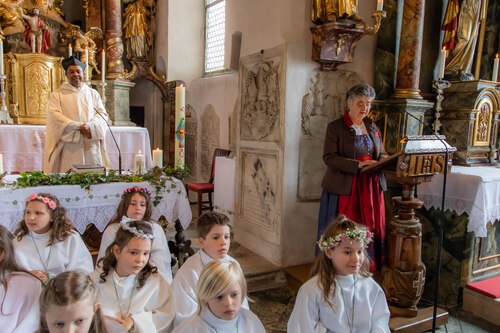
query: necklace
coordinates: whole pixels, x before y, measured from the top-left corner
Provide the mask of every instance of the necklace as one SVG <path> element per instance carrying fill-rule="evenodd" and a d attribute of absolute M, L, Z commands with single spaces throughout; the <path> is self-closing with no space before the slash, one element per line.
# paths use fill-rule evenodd
<path fill-rule="evenodd" d="M 30 236 L 32 240 L 39 258 L 41 263 L 43 267 L 45 272 L 48 274 L 48 269 L 47 269 L 51 254 L 52 246 L 49 246 L 49 252 L 46 261 L 43 260 L 40 252 L 37 245 L 34 237 L 32 233 L 30 231 Z"/>
<path fill-rule="evenodd" d="M 133 283 L 131 294 L 129 300 L 127 311 L 125 316 L 124 316 L 121 305 L 119 296 L 117 290 L 116 286 L 115 279 L 116 278 L 112 277 L 115 294 L 118 306 L 119 306 L 120 313 L 121 319 L 123 319 L 129 316 L 130 308 L 132 299 L 134 295 L 136 283 L 137 281 L 137 276 L 136 274 L 134 281 L 134 285 Z"/>
<path fill-rule="evenodd" d="M 338 286 L 339 284 L 340 293 L 346 309 L 346 314 L 349 330 L 350 333 L 352 333 L 353 332 L 354 322 L 355 299 L 355 291 L 357 279 L 354 275 L 354 280 L 352 294 L 352 298 L 351 302 L 352 306 L 351 312 L 351 316 L 349 317 L 348 311 L 348 307 L 347 303 L 342 286 L 338 280 L 337 281 Z"/>

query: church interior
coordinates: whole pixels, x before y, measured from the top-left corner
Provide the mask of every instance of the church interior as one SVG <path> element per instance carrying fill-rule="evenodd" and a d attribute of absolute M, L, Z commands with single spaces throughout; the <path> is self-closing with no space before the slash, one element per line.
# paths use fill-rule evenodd
<path fill-rule="evenodd" d="M 232 224 L 232 255 L 241 262 L 258 314 L 271 317 L 264 323 L 268 332 L 284 332 L 296 292 L 307 279 L 315 256 L 323 178 L 328 167 L 324 161 L 325 134 L 329 123 L 342 117 L 347 109 L 346 93 L 354 86 L 365 83 L 376 89 L 368 118 L 377 126 L 389 160 L 375 167 L 387 177 L 387 189 L 384 193 L 387 242 L 384 267 L 373 275 L 385 292 L 391 313 L 390 332 L 421 332 L 447 328 L 447 332 L 499 332 L 500 303 L 500 88 L 498 71 L 500 48 L 500 0 L 121 0 L 0 0 L 0 173 L 5 181 L 0 184 L 0 223 L 12 231 L 18 223 L 29 188 L 9 188 L 8 176 L 41 171 L 50 94 L 67 80 L 61 60 L 72 55 L 86 65 L 83 82 L 98 91 L 109 118 L 110 132 L 105 138 L 111 169 L 140 174 L 154 166 L 186 169 L 158 205 L 164 210 L 152 216 L 162 219 L 180 265 L 190 246 L 197 249 L 196 220 L 203 211 L 214 210 L 228 216 Z M 91 249 L 110 219 L 94 222 L 81 221 L 74 224 Z M 76 194 L 60 188 L 57 196 L 67 197 L 68 212 L 98 196 L 97 184 L 89 200 L 91 184 Z M 113 208 L 92 207 L 92 214 L 113 214 Z M 280 315 L 269 316 L 274 305 L 284 307 Z M 132 176 L 130 182 L 146 181 Z"/>

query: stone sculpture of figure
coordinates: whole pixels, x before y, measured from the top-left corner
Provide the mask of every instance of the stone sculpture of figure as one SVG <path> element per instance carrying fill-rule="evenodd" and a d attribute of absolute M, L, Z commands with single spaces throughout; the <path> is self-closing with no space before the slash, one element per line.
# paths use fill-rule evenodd
<path fill-rule="evenodd" d="M 457 78 L 461 80 L 473 80 L 474 78 L 471 71 L 474 53 L 478 35 L 481 10 L 481 1 L 475 0 L 463 0 L 460 10 L 456 35 L 457 37 L 457 42 L 454 49 L 449 54 L 445 70 L 445 75 L 453 78 Z"/>
<path fill-rule="evenodd" d="M 320 24 L 337 21 L 339 19 L 347 18 L 352 19 L 356 21 L 361 21 L 361 19 L 358 15 L 358 0 L 311 0 L 311 18 L 312 22 L 316 24 Z"/>
<path fill-rule="evenodd" d="M 23 13 L 20 7 L 20 14 L 25 20 L 27 24 L 25 29 L 23 35 L 26 41 L 30 47 L 33 53 L 45 53 L 47 49 L 51 46 L 51 38 L 49 33 L 46 27 L 44 22 L 40 16 L 40 11 L 36 7 L 32 9 L 30 16 Z"/>
<path fill-rule="evenodd" d="M 147 59 L 150 50 L 153 44 L 153 35 L 152 24 L 154 20 L 154 16 L 156 11 L 156 0 L 124 0 L 125 3 L 129 3 L 125 9 L 124 18 L 124 25 L 126 44 L 126 56 L 128 60 L 143 59 Z"/>

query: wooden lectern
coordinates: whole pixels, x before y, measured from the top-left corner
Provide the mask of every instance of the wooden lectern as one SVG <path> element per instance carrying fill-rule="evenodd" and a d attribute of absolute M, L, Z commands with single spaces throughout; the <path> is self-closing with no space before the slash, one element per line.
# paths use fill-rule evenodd
<path fill-rule="evenodd" d="M 415 210 L 423 207 L 423 201 L 414 197 L 415 186 L 421 183 L 430 181 L 435 174 L 444 173 L 445 167 L 450 171 L 452 163 L 452 154 L 457 149 L 446 144 L 444 136 L 431 135 L 427 136 L 410 136 L 404 139 L 405 143 L 401 151 L 369 167 L 364 168 L 361 172 L 383 171 L 392 175 L 397 182 L 402 185 L 402 196 L 393 197 L 392 202 L 398 208 L 398 213 L 390 221 L 388 232 L 388 247 L 386 253 L 386 259 L 381 274 L 381 285 L 385 292 L 391 313 L 391 332 L 420 332 L 430 329 L 432 325 L 432 312 L 427 309 L 422 310 L 416 309 L 424 288 L 426 268 L 421 259 L 422 239 L 422 226 L 419 219 L 415 217 Z M 438 315 L 438 325 L 446 324 L 448 315 L 443 310 Z M 398 316 L 402 320 L 395 320 Z M 404 325 L 404 330 L 400 329 Z M 411 326 L 415 326 L 412 330 Z"/>

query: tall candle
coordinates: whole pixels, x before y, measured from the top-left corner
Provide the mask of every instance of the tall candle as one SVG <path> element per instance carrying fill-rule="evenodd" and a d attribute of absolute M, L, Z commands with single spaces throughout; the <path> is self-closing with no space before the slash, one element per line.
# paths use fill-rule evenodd
<path fill-rule="evenodd" d="M 71 43 L 69 44 L 68 45 L 68 57 L 71 57 L 73 54 L 72 47 Z"/>
<path fill-rule="evenodd" d="M 106 55 L 104 50 L 102 50 L 102 58 L 101 78 L 102 83 L 106 82 L 105 81 L 106 62 Z"/>
<path fill-rule="evenodd" d="M 438 80 L 439 79 L 443 79 L 444 77 L 445 66 L 446 60 L 447 51 L 446 48 L 442 48 L 440 55 L 439 64 Z"/>
<path fill-rule="evenodd" d="M 497 82 L 498 78 L 499 60 L 499 54 L 496 54 L 496 56 L 494 60 L 493 70 L 492 77 L 492 81 Z"/>
<path fill-rule="evenodd" d="M 85 63 L 86 67 L 85 76 L 85 81 L 89 81 L 89 73 L 90 69 L 88 63 L 89 65 L 88 58 L 88 49 L 86 46 L 85 51 Z"/>
<path fill-rule="evenodd" d="M 0 39 L 0 75 L 4 75 L 4 55 L 3 40 Z"/>
<path fill-rule="evenodd" d="M 138 174 L 143 174 L 145 171 L 145 157 L 142 153 L 141 155 L 141 151 L 139 149 L 139 153 L 135 155 L 134 159 L 135 173 Z"/>
<path fill-rule="evenodd" d="M 3 156 L 4 155 L 0 154 L 0 174 L 3 174 L 4 173 L 3 164 Z"/>
<path fill-rule="evenodd" d="M 376 9 L 377 8 L 376 10 L 378 11 L 382 11 L 383 9 L 383 2 L 385 1 L 381 0 L 377 0 L 377 5 Z"/>
<path fill-rule="evenodd" d="M 185 147 L 185 86 L 180 86 L 176 88 L 176 101 L 175 108 L 176 106 L 175 121 L 176 130 L 175 135 L 175 161 L 174 163 L 175 167 L 184 167 L 185 163 L 184 147 Z"/>
<path fill-rule="evenodd" d="M 161 150 L 158 148 L 154 150 L 153 151 L 153 167 L 157 166 L 161 168 L 163 168 L 163 150 Z"/>

